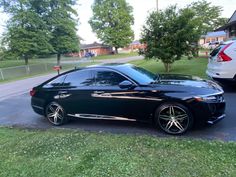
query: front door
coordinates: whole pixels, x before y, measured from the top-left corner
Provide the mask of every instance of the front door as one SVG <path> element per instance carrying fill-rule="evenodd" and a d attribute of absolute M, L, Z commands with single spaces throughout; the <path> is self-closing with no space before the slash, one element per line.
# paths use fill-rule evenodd
<path fill-rule="evenodd" d="M 92 94 L 93 106 L 92 108 L 94 113 L 101 115 L 113 116 L 122 117 L 127 117 L 127 111 L 132 105 L 132 101 L 129 99 L 127 99 L 127 95 L 131 94 L 133 91 L 133 89 L 121 89 L 118 84 L 124 81 L 128 79 L 127 78 L 119 73 L 116 72 L 112 70 L 106 69 L 97 69 L 95 72 L 95 86 L 94 90 Z"/>

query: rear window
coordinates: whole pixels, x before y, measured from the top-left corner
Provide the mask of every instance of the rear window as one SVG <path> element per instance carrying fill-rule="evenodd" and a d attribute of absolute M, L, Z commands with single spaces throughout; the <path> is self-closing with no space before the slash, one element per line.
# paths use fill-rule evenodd
<path fill-rule="evenodd" d="M 94 84 L 94 78 L 92 72 L 89 70 L 82 70 L 74 72 L 68 74 L 64 82 L 63 86 L 74 87 L 81 87 L 90 86 Z"/>
<path fill-rule="evenodd" d="M 65 80 L 65 76 L 66 75 L 60 76 L 51 81 L 42 87 L 46 88 L 55 87 L 59 87 L 63 86 L 64 78 Z"/>
<path fill-rule="evenodd" d="M 222 49 L 226 46 L 225 45 L 221 45 L 217 47 L 209 54 L 213 57 L 216 56 L 221 50 Z"/>

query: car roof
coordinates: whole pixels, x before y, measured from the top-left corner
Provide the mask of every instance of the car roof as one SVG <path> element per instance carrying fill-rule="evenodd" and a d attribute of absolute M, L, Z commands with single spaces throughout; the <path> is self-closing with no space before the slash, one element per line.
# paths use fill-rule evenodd
<path fill-rule="evenodd" d="M 117 70 L 119 71 L 124 69 L 125 68 L 130 68 L 135 65 L 127 63 L 107 63 L 105 64 L 101 64 L 88 66 L 83 68 L 79 68 L 82 69 L 108 69 Z"/>

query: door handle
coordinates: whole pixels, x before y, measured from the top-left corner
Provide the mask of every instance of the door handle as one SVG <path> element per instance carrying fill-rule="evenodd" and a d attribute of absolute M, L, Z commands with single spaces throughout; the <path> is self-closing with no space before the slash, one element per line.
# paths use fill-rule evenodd
<path fill-rule="evenodd" d="M 63 98 L 61 99 L 66 98 L 72 95 L 70 94 L 66 91 L 59 91 L 59 93 L 58 94 L 60 99 Z"/>
<path fill-rule="evenodd" d="M 65 91 L 59 91 L 58 95 L 59 94 L 67 94 L 69 92 Z"/>

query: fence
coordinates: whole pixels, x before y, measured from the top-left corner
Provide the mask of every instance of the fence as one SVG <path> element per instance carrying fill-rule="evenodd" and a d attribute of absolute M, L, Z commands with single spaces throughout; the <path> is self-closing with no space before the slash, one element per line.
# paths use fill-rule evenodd
<path fill-rule="evenodd" d="M 4 68 L 0 68 L 0 81 L 6 80 L 10 80 L 14 79 L 19 78 L 30 76 L 37 75 L 53 71 L 53 66 L 56 64 L 52 63 L 41 63 L 43 64 L 38 64 L 26 66 L 20 66 Z M 69 69 L 74 67 L 76 65 L 72 64 L 68 63 L 69 64 L 62 64 L 63 71 L 64 70 Z M 56 72 L 55 70 L 54 72 Z"/>

